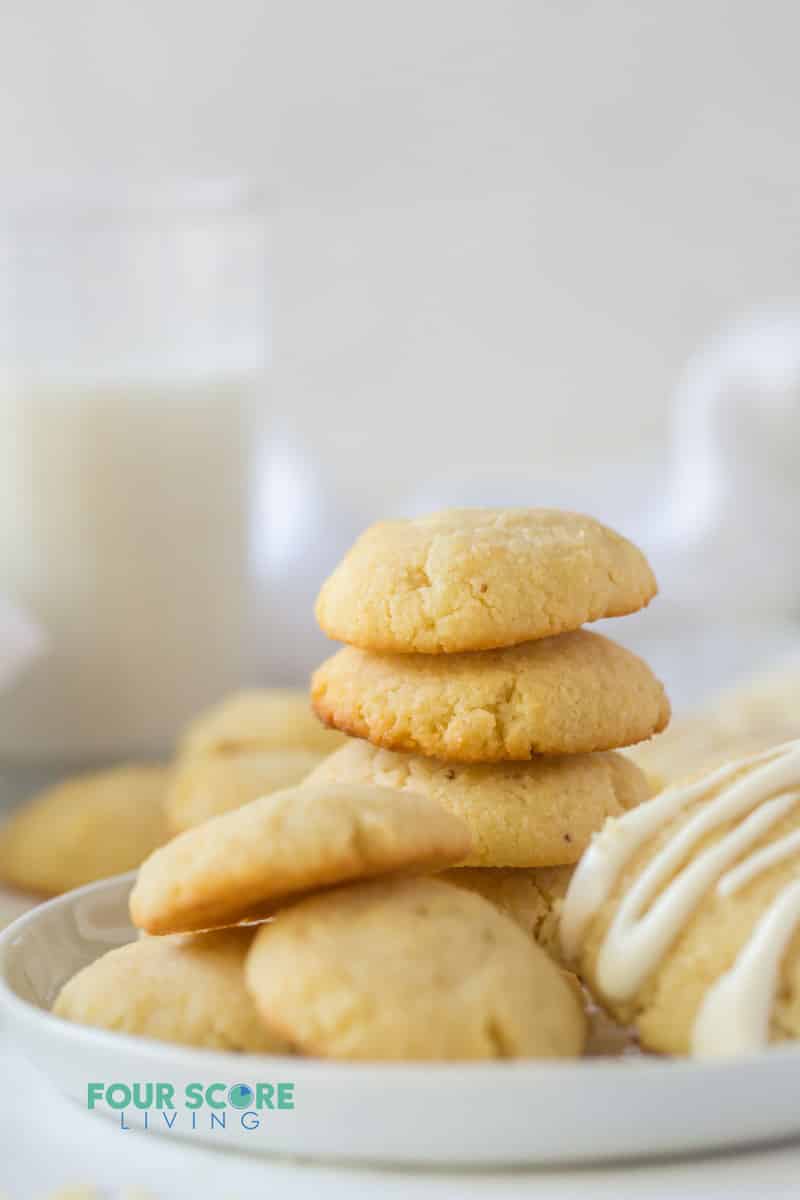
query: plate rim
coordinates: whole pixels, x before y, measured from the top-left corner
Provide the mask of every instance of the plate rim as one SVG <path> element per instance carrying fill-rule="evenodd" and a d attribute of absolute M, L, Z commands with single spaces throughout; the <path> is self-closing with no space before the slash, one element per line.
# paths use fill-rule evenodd
<path fill-rule="evenodd" d="M 186 1065 L 206 1063 L 223 1071 L 240 1064 L 245 1074 L 248 1067 L 271 1071 L 290 1063 L 294 1077 L 308 1079 L 353 1073 L 363 1082 L 392 1079 L 418 1085 L 423 1077 L 428 1086 L 440 1083 L 449 1087 L 463 1075 L 468 1080 L 480 1076 L 484 1084 L 497 1077 L 498 1082 L 508 1083 L 511 1079 L 547 1077 L 548 1082 L 591 1075 L 652 1075 L 655 1081 L 665 1076 L 730 1075 L 768 1065 L 800 1068 L 800 1043 L 783 1042 L 750 1054 L 707 1059 L 649 1054 L 639 1057 L 619 1055 L 597 1055 L 574 1058 L 453 1061 L 338 1060 L 298 1055 L 266 1055 L 249 1052 L 227 1052 L 106 1030 L 70 1022 L 20 996 L 8 979 L 8 953 L 18 940 L 54 911 L 71 909 L 81 898 L 97 892 L 114 892 L 133 885 L 137 873 L 133 871 L 88 884 L 41 903 L 15 919 L 0 934 L 0 1010 L 9 1020 L 31 1027 L 40 1026 L 42 1032 L 88 1049 L 128 1051 L 148 1059 L 157 1059 L 161 1068 L 173 1061 Z"/>

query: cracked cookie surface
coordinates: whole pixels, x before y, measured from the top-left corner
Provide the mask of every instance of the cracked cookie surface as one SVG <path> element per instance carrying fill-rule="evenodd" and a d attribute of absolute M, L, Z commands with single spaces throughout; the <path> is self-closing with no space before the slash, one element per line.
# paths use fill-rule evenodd
<path fill-rule="evenodd" d="M 313 897 L 285 911 L 258 933 L 246 962 L 246 980 L 254 1001 L 269 1027 L 305 1053 L 352 1060 L 446 1060 L 577 1056 L 585 1043 L 585 1019 L 580 998 L 556 965 L 509 918 L 480 896 L 433 878 L 362 883 Z"/>
<path fill-rule="evenodd" d="M 314 672 L 311 689 L 312 704 L 319 717 L 329 725 L 388 749 L 409 751 L 448 760 L 472 763 L 530 759 L 539 754 L 575 754 L 627 746 L 653 736 L 667 725 L 670 709 L 663 687 L 646 664 L 630 651 L 600 635 L 582 630 L 501 650 L 440 656 L 374 654 L 349 646 L 341 650 Z"/>
<path fill-rule="evenodd" d="M 379 522 L 366 530 L 323 586 L 315 606 L 319 625 L 331 637 L 365 649 L 386 652 L 435 654 L 498 648 L 570 631 L 590 621 L 632 613 L 645 606 L 657 591 L 656 581 L 644 555 L 631 542 L 588 516 L 551 509 L 453 509 L 417 519 Z"/>
<path fill-rule="evenodd" d="M 631 762 L 615 752 L 567 756 L 545 756 L 528 763 L 461 764 L 376 748 L 366 741 L 353 740 L 322 762 L 307 779 L 307 783 L 371 783 L 398 793 L 413 792 L 430 797 L 466 823 L 472 835 L 472 849 L 461 865 L 480 867 L 539 867 L 575 864 L 595 831 L 601 828 L 607 816 L 617 816 L 647 798 L 651 792 L 644 774 Z"/>

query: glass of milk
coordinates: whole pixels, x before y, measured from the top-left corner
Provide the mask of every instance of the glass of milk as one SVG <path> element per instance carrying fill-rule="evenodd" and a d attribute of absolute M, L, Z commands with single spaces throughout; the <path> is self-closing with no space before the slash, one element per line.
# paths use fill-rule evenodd
<path fill-rule="evenodd" d="M 252 563 L 254 474 L 265 423 L 269 323 L 265 221 L 258 198 L 241 182 L 217 181 L 150 188 L 98 184 L 76 191 L 68 181 L 0 200 L 0 595 L 41 634 L 41 652 L 0 696 L 0 774 L 74 766 L 166 751 L 182 725 L 200 706 L 262 674 L 266 615 Z"/>

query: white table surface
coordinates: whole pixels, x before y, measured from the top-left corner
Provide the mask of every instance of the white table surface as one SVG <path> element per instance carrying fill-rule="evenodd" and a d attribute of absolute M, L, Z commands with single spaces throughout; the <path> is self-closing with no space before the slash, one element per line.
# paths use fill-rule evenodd
<path fill-rule="evenodd" d="M 92 1185 L 103 1200 L 132 1200 L 146 1196 L 158 1200 L 244 1200 L 252 1196 L 338 1200 L 391 1200 L 489 1198 L 546 1197 L 553 1200 L 590 1200 L 594 1197 L 624 1200 L 631 1196 L 664 1200 L 734 1200 L 739 1197 L 796 1198 L 800 1192 L 800 1142 L 764 1151 L 645 1165 L 556 1170 L 463 1173 L 354 1168 L 248 1157 L 191 1146 L 163 1135 L 121 1132 L 113 1123 L 83 1111 L 54 1092 L 46 1078 L 25 1060 L 4 1035 L 0 1034 L 0 1194 L 4 1200 L 40 1200 L 67 1186 Z"/>

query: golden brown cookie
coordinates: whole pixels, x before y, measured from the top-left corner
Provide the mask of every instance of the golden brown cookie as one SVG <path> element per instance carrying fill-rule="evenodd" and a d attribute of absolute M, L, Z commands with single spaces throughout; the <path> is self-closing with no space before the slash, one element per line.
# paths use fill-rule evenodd
<path fill-rule="evenodd" d="M 671 711 L 663 687 L 640 657 L 600 635 L 580 630 L 501 650 L 447 655 L 377 655 L 349 646 L 341 650 L 314 672 L 311 689 L 312 705 L 324 723 L 388 749 L 403 750 L 458 762 L 527 760 L 541 754 L 575 754 L 632 745 L 665 728 Z"/>
<path fill-rule="evenodd" d="M 128 766 L 74 777 L 43 792 L 15 811 L 0 832 L 0 880 L 17 888 L 43 895 L 53 895 L 135 868 L 169 836 L 162 808 L 170 772 L 162 766 Z"/>
<path fill-rule="evenodd" d="M 800 1036 L 800 743 L 792 743 L 670 787 L 600 833 L 574 874 L 561 914 L 561 945 L 594 993 L 621 1024 L 633 1024 L 644 1047 L 665 1053 L 706 1055 L 751 1053 L 770 1042 Z"/>
<path fill-rule="evenodd" d="M 446 1060 L 577 1056 L 585 1039 L 585 1019 L 581 1003 L 554 963 L 511 920 L 478 895 L 432 878 L 363 883 L 312 897 L 284 912 L 257 934 L 245 968 L 250 992 L 267 1025 L 305 1053 L 352 1060 Z"/>
<path fill-rule="evenodd" d="M 288 749 L 209 755 L 188 755 L 178 760 L 166 797 L 166 816 L 172 834 L 178 833 L 202 823 L 211 818 L 236 809 L 262 796 L 299 784 L 324 758 L 322 754 L 303 749 Z"/>
<path fill-rule="evenodd" d="M 54 1014 L 68 1020 L 117 1032 L 212 1049 L 285 1054 L 288 1044 L 265 1027 L 244 985 L 244 962 L 253 938 L 253 929 L 235 929 L 203 934 L 141 939 L 111 951 L 80 971 L 63 987 L 53 1007 Z"/>
<path fill-rule="evenodd" d="M 512 919 L 553 957 L 560 960 L 561 954 L 558 939 L 558 920 L 559 910 L 573 871 L 572 866 L 534 869 L 504 868 L 454 868 L 440 873 L 437 878 L 481 895 Z"/>
<path fill-rule="evenodd" d="M 179 835 L 144 862 L 129 901 L 135 925 L 156 934 L 214 928 L 265 915 L 305 893 L 362 878 L 401 872 L 435 870 L 458 863 L 469 853 L 470 835 L 463 822 L 445 811 L 435 800 L 409 792 L 398 798 L 380 787 L 355 784 L 306 784 L 269 795 Z"/>
<path fill-rule="evenodd" d="M 184 734 L 179 747 L 180 755 L 239 753 L 245 751 L 297 749 L 323 754 L 329 753 L 343 742 L 340 735 L 324 728 L 312 713 L 307 692 L 295 689 L 264 689 L 235 693 L 195 719 Z"/>
<path fill-rule="evenodd" d="M 379 749 L 364 741 L 352 740 L 314 770 L 307 783 L 371 783 L 401 793 L 409 791 L 428 796 L 467 823 L 472 835 L 472 850 L 462 865 L 481 867 L 535 867 L 567 865 L 576 862 L 591 837 L 609 815 L 618 815 L 650 795 L 646 779 L 637 767 L 615 752 L 559 757 L 543 757 L 529 763 L 459 764 Z"/>
<path fill-rule="evenodd" d="M 548 509 L 475 509 L 452 509 L 422 518 L 379 522 L 367 529 L 323 586 L 316 605 L 317 622 L 330 637 L 377 652 L 438 654 L 499 648 L 570 631 L 589 621 L 632 613 L 646 605 L 658 591 L 655 579 L 645 557 L 632 543 L 588 516 Z"/>

